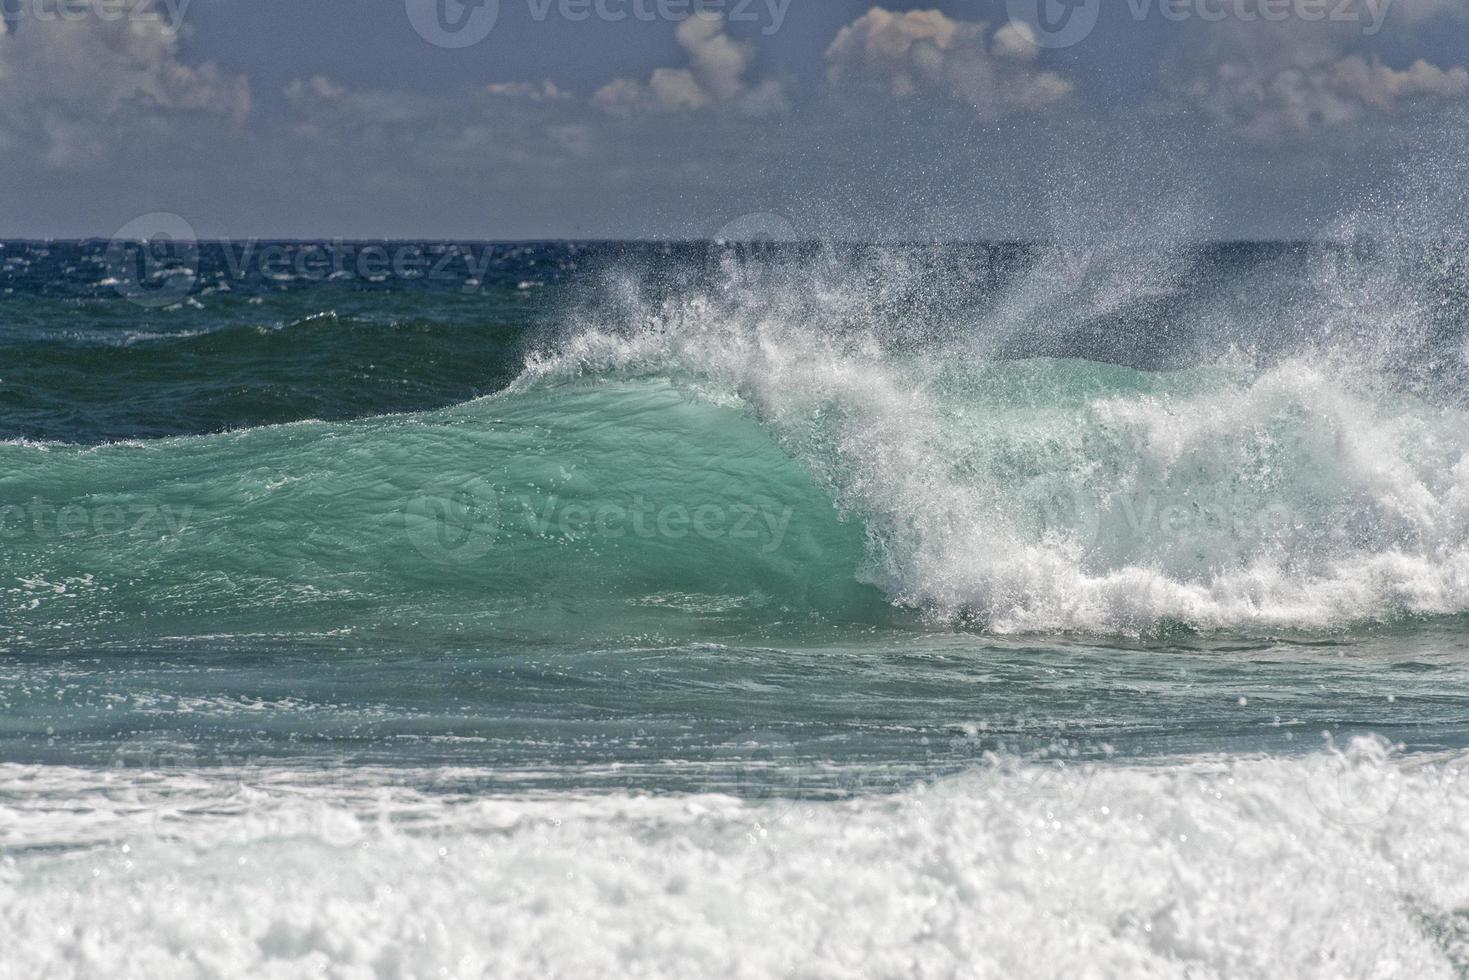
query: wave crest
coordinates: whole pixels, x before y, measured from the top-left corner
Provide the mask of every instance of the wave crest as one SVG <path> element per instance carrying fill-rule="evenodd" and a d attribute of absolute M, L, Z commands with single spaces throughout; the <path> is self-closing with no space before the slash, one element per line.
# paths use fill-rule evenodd
<path fill-rule="evenodd" d="M 531 358 L 517 390 L 591 377 L 665 377 L 703 399 L 748 410 L 867 532 L 868 550 L 859 575 L 895 601 L 999 632 L 1145 630 L 1173 620 L 1203 629 L 1245 626 L 1323 628 L 1408 614 L 1455 614 L 1469 608 L 1469 416 L 1353 369 L 1348 351 L 1303 350 L 1255 362 L 1225 355 L 1199 368 L 1155 372 L 1068 358 L 998 359 L 983 328 L 916 334 L 903 323 L 876 319 L 874 296 L 820 286 L 736 278 L 720 292 L 680 296 L 641 316 L 634 330 L 583 328 L 552 352 Z"/>

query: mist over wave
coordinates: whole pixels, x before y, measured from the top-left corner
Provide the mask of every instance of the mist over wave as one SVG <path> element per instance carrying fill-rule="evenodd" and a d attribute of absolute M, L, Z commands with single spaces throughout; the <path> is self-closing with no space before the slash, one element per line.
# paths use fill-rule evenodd
<path fill-rule="evenodd" d="M 1456 252 L 1439 242 L 1410 248 L 1361 242 L 1337 246 L 1267 246 L 1147 253 L 1061 248 L 1031 253 L 982 304 L 958 295 L 954 283 L 974 281 L 974 253 L 922 249 L 816 250 L 799 262 L 775 265 L 728 256 L 717 284 L 649 302 L 633 281 L 622 287 L 628 309 L 595 312 L 556 347 L 533 359 L 512 392 L 588 378 L 668 379 L 700 398 L 747 412 L 829 492 L 842 514 L 864 526 L 869 547 L 858 575 L 897 602 L 997 631 L 1139 631 L 1170 621 L 1197 627 L 1330 627 L 1405 614 L 1453 614 L 1469 607 L 1467 422 L 1462 402 L 1465 343 Z M 1013 257 L 990 251 L 980 256 L 993 268 Z"/>

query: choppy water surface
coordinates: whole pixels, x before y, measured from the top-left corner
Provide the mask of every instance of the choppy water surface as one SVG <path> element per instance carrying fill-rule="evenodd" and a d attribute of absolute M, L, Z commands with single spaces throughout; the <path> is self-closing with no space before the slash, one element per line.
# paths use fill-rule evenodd
<path fill-rule="evenodd" d="M 293 243 L 267 264 L 214 244 L 153 279 L 120 280 L 106 243 L 6 243 L 0 286 L 0 888 L 13 976 L 120 975 L 817 975 L 1464 976 L 1469 969 L 1465 764 L 1469 759 L 1469 438 L 1460 260 L 1445 245 L 1215 245 L 1160 254 L 1026 246 L 413 245 L 431 259 L 416 275 L 328 273 Z"/>

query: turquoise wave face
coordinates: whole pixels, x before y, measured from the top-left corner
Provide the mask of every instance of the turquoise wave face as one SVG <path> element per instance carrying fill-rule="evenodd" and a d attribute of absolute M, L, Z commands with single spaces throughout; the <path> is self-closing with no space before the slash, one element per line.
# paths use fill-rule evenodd
<path fill-rule="evenodd" d="M 337 423 L 307 422 L 228 434 L 91 447 L 4 444 L 5 640 L 11 647 L 79 645 L 205 636 L 350 644 L 469 644 L 596 637 L 753 638 L 864 624 L 923 624 L 1001 632 L 1143 633 L 1161 628 L 1314 629 L 1465 609 L 1464 428 L 1455 414 L 1406 399 L 1375 398 L 1299 361 L 1260 372 L 1201 369 L 1162 375 L 1072 360 L 970 365 L 949 356 L 867 357 L 861 350 L 818 347 L 789 331 L 758 344 L 728 334 L 619 337 L 582 336 L 580 348 L 538 362 L 505 393 L 446 410 Z"/>
<path fill-rule="evenodd" d="M 231 434 L 86 448 L 11 444 L 0 447 L 7 504 L 3 514 L 6 642 L 49 646 L 187 635 L 325 636 L 371 644 L 397 636 L 454 642 L 657 628 L 676 622 L 875 615 L 885 607 L 877 593 L 855 581 L 865 542 L 860 522 L 842 520 L 805 468 L 790 458 L 744 411 L 690 400 L 664 382 L 627 382 L 516 393 L 439 412 L 332 424 L 309 422 Z"/>

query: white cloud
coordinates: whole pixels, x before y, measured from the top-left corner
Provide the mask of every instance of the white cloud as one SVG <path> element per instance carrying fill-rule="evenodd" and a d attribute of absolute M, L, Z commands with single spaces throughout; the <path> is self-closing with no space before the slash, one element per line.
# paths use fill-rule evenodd
<path fill-rule="evenodd" d="M 49 166 L 82 166 L 104 156 L 121 141 L 166 132 L 170 119 L 195 119 L 202 116 L 239 124 L 250 112 L 252 101 L 247 78 L 223 74 L 211 64 L 188 65 L 179 57 L 179 37 L 164 17 L 115 17 L 101 0 L 70 2 L 71 16 L 19 20 L 0 39 L 0 82 L 8 96 L 0 106 L 0 132 L 6 145 L 27 147 Z M 34 0 L 25 9 L 37 11 Z M 47 0 L 43 12 L 55 7 Z"/>
<path fill-rule="evenodd" d="M 945 96 L 972 105 L 982 118 L 995 119 L 1018 111 L 1037 110 L 1065 98 L 1074 91 L 1074 84 L 1057 73 L 1035 67 L 1039 51 L 1029 27 L 1012 21 L 991 34 L 988 24 L 951 19 L 938 10 L 895 12 L 876 7 L 840 31 L 826 52 L 829 82 L 836 89 L 881 88 L 900 100 L 927 93 Z"/>
<path fill-rule="evenodd" d="M 1363 25 L 1372 23 L 1362 0 L 1357 20 L 1305 21 L 1299 18 L 1272 22 L 1235 19 L 1217 24 L 1197 24 L 1170 53 L 1162 72 L 1164 91 L 1195 106 L 1218 121 L 1260 140 L 1305 134 L 1318 129 L 1352 123 L 1372 114 L 1396 113 L 1421 103 L 1469 96 L 1469 72 L 1458 66 L 1441 67 L 1420 59 L 1395 69 L 1378 55 L 1361 50 Z M 1390 11 L 1401 19 L 1386 22 L 1401 31 L 1447 13 L 1464 11 L 1464 0 L 1402 0 Z"/>
<path fill-rule="evenodd" d="M 763 75 L 754 45 L 717 18 L 680 25 L 681 62 L 609 83 L 589 98 L 549 81 L 511 81 L 445 90 L 408 85 L 389 65 L 374 85 L 301 70 L 279 99 L 252 110 L 248 80 L 212 67 L 162 22 L 27 22 L 0 42 L 0 168 L 7 175 L 10 233 L 107 234 L 147 211 L 173 211 L 209 235 L 498 237 L 708 235 L 741 213 L 777 211 L 791 216 L 806 234 L 891 237 L 938 235 L 1024 237 L 1084 204 L 1041 208 L 1013 190 L 1042 166 L 1083 188 L 1080 198 L 1106 203 L 1106 222 L 1156 191 L 1149 163 L 1176 173 L 1212 172 L 1210 187 L 1235 234 L 1312 229 L 1338 189 L 1377 181 L 1395 152 L 1438 117 L 1402 110 L 1454 100 L 1469 108 L 1466 73 L 1412 45 L 1420 33 L 1464 27 L 1434 18 L 1469 7 L 1469 0 L 1399 0 L 1380 40 L 1328 26 L 1189 23 L 1164 75 L 1169 100 L 1108 104 L 1100 90 L 1088 113 L 1064 111 L 1076 93 L 1072 80 L 1047 69 L 1027 27 L 962 21 L 936 11 L 871 10 L 811 50 L 827 78 L 803 91 L 791 77 Z M 1311 131 L 1332 124 L 1331 136 L 1264 151 L 1236 135 Z M 1100 174 L 1118 159 L 1131 161 L 1104 190 Z M 1226 120 L 1223 126 L 1198 127 L 1197 117 Z"/>
<path fill-rule="evenodd" d="M 622 109 L 648 107 L 679 110 L 700 109 L 715 105 L 732 105 L 748 113 L 757 115 L 782 110 L 787 106 L 782 86 L 774 79 L 752 84 L 745 79 L 754 58 L 753 46 L 728 37 L 722 16 L 700 15 L 682 21 L 676 33 L 677 40 L 688 56 L 689 64 L 683 68 L 657 68 L 646 83 L 628 79 L 617 79 L 602 87 L 593 98 L 603 106 Z"/>

